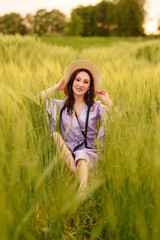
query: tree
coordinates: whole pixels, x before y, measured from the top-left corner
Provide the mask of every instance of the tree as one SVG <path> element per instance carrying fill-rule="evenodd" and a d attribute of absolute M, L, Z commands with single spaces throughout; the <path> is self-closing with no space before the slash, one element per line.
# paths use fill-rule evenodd
<path fill-rule="evenodd" d="M 82 7 L 84 6 L 79 6 L 79 7 L 72 10 L 71 17 L 72 15 L 77 17 L 78 15 L 79 17 L 79 21 L 81 18 L 81 24 L 83 27 L 82 26 L 83 31 L 81 31 L 81 35 L 84 36 L 92 36 L 92 30 L 94 22 L 92 20 L 91 15 L 92 17 L 92 13 L 93 7 L 92 6 Z M 73 20 L 74 19 L 71 19 L 71 23 Z"/>
<path fill-rule="evenodd" d="M 51 33 L 55 32 L 62 33 L 65 26 L 65 23 L 66 19 L 65 15 L 58 10 L 54 9 L 51 11 L 46 13 L 46 21 L 47 29 L 47 33 Z"/>
<path fill-rule="evenodd" d="M 23 19 L 20 14 L 16 13 L 12 13 L 8 14 L 3 15 L 5 16 L 0 17 L 0 32 L 2 32 L 4 34 L 12 34 L 19 33 L 21 28 L 21 23 Z"/>
<path fill-rule="evenodd" d="M 98 35 L 103 36 L 113 35 L 126 36 L 133 36 L 144 35 L 144 31 L 143 26 L 145 16 L 144 5 L 146 0 L 104 0 L 92 7 L 91 5 L 84 7 L 81 5 L 76 8 L 72 10 L 70 22 L 66 22 L 66 16 L 58 10 L 54 9 L 48 12 L 46 9 L 41 9 L 37 11 L 35 15 L 27 14 L 25 18 L 22 18 L 19 14 L 15 13 L 7 14 L 1 17 L 0 18 L 0 32 L 13 34 L 18 33 L 24 34 L 31 33 L 35 33 L 39 35 L 56 33 L 61 34 L 66 34 L 88 36 L 94 36 Z M 160 23 L 159 26 L 160 29 Z"/>
<path fill-rule="evenodd" d="M 83 26 L 83 30 L 81 34 L 83 36 L 90 36 L 99 35 L 103 36 L 112 35 L 118 35 L 133 36 L 144 35 L 143 22 L 144 24 L 145 13 L 144 8 L 145 0 L 112 0 L 114 1 L 108 0 L 104 0 L 94 6 L 88 6 L 86 7 L 80 6 L 74 9 L 72 12 L 77 18 L 80 17 Z M 71 22 L 76 30 L 77 23 L 72 17 Z"/>
<path fill-rule="evenodd" d="M 71 16 L 71 20 L 68 24 L 67 29 L 68 27 L 68 34 L 76 36 L 81 35 L 83 32 L 83 25 L 81 16 L 80 16 L 75 12 L 77 11 L 72 11 Z"/>
<path fill-rule="evenodd" d="M 30 14 L 26 14 L 25 18 L 22 20 L 21 25 L 21 34 L 26 34 L 28 33 L 33 34 L 34 32 L 34 15 Z"/>
<path fill-rule="evenodd" d="M 95 20 L 96 28 L 95 35 L 100 35 L 104 36 L 111 35 L 111 31 L 112 33 L 114 29 L 117 28 L 116 19 L 115 17 L 116 5 L 109 1 L 102 1 L 94 7 L 96 15 L 95 13 Z"/>
<path fill-rule="evenodd" d="M 145 0 L 120 0 L 118 4 L 117 5 L 117 16 L 118 32 L 117 30 L 118 35 L 133 36 L 144 35 L 144 31 L 143 26 L 145 15 L 144 6 Z"/>
<path fill-rule="evenodd" d="M 46 33 L 46 20 L 45 16 L 47 12 L 46 9 L 41 9 L 37 11 L 35 16 L 34 19 L 34 32 L 38 34 L 39 35 L 44 35 L 42 34 Z"/>
<path fill-rule="evenodd" d="M 65 26 L 65 15 L 58 10 L 54 9 L 52 11 L 48 12 L 47 13 L 46 9 L 41 9 L 37 11 L 34 20 L 34 32 L 38 34 L 38 35 L 42 35 L 46 33 L 53 33 L 55 32 L 62 33 Z"/>

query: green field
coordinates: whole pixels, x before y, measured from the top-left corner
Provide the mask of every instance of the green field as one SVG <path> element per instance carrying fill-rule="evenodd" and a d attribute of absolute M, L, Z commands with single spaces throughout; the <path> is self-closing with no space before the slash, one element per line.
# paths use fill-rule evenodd
<path fill-rule="evenodd" d="M 45 239 L 50 240 L 67 239 L 80 240 L 90 239 L 103 240 L 160 240 L 160 117 L 160 40 L 152 40 L 116 38 L 44 37 L 34 37 L 6 36 L 0 35 L 0 240 L 25 240 L 32 239 L 41 240 Z M 77 192 L 78 184 L 74 176 L 65 169 L 63 156 L 57 156 L 56 148 L 53 144 L 49 132 L 50 131 L 44 106 L 39 104 L 35 97 L 37 93 L 53 85 L 63 77 L 68 66 L 71 62 L 79 59 L 84 59 L 94 62 L 101 70 L 103 82 L 101 87 L 108 91 L 114 105 L 113 110 L 108 116 L 105 146 L 102 153 L 100 144 L 98 148 L 103 160 L 98 162 L 96 171 L 89 176 L 88 191 L 81 199 Z M 64 94 L 57 91 L 54 97 L 64 99 Z"/>
<path fill-rule="evenodd" d="M 53 45 L 62 46 L 70 46 L 79 50 L 90 47 L 101 47 L 110 46 L 115 43 L 122 42 L 141 42 L 146 40 L 142 38 L 126 37 L 82 37 L 76 36 L 78 37 L 66 36 L 63 37 L 59 36 L 49 36 L 45 35 L 45 36 L 38 37 L 44 42 L 49 43 Z"/>

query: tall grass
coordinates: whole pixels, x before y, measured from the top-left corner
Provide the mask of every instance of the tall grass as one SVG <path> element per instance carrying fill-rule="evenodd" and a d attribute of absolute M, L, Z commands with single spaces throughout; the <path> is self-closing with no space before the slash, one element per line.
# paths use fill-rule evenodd
<path fill-rule="evenodd" d="M 5 36 L 0 35 L 0 42 L 0 214 L 0 239 L 89 239 L 101 239 L 118 240 L 131 239 L 158 240 L 160 236 L 160 115 L 160 40 L 141 42 L 117 42 L 109 47 L 101 46 L 77 49 L 70 46 L 62 46 L 48 45 L 33 37 Z M 34 96 L 39 92 L 53 85 L 61 79 L 68 65 L 73 61 L 78 59 L 84 59 L 92 61 L 100 68 L 103 78 L 102 88 L 107 90 L 114 104 L 113 111 L 108 115 L 105 147 L 94 174 L 90 175 L 88 192 L 82 201 L 77 194 L 77 180 L 65 169 L 63 156 L 57 156 L 56 148 L 53 144 L 49 133 L 50 131 L 44 106 L 39 104 Z M 56 93 L 54 97 L 64 99 L 63 93 Z"/>

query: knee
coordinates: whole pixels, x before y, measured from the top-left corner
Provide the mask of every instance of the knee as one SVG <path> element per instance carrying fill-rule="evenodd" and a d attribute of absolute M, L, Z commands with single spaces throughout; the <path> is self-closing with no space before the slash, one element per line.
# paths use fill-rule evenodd
<path fill-rule="evenodd" d="M 90 165 L 88 161 L 85 159 L 78 159 L 76 163 L 76 171 L 78 171 L 78 169 L 82 167 L 83 169 L 84 167 L 87 168 L 89 170 L 90 169 Z"/>
<path fill-rule="evenodd" d="M 55 132 L 54 131 L 51 135 L 53 138 L 54 142 L 56 142 L 62 138 L 60 134 L 61 133 Z"/>
<path fill-rule="evenodd" d="M 87 164 L 87 160 L 85 159 L 78 159 L 76 163 L 76 166 L 78 170 L 82 165 L 86 165 Z"/>

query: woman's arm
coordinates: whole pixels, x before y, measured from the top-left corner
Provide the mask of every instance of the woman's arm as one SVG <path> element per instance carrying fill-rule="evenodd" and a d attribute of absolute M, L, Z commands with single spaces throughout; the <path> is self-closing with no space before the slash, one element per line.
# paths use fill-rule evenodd
<path fill-rule="evenodd" d="M 46 100 L 46 98 L 51 97 L 54 93 L 56 91 L 63 90 L 64 88 L 65 82 L 65 78 L 63 77 L 58 84 L 54 85 L 54 86 L 47 89 L 43 91 L 38 94 L 37 95 L 38 100 L 41 100 L 42 102 Z"/>
<path fill-rule="evenodd" d="M 103 89 L 98 91 L 97 92 L 97 93 L 100 98 L 107 107 L 109 110 L 110 111 L 112 107 L 112 102 L 110 98 L 109 97 L 108 92 L 107 92 Z"/>

